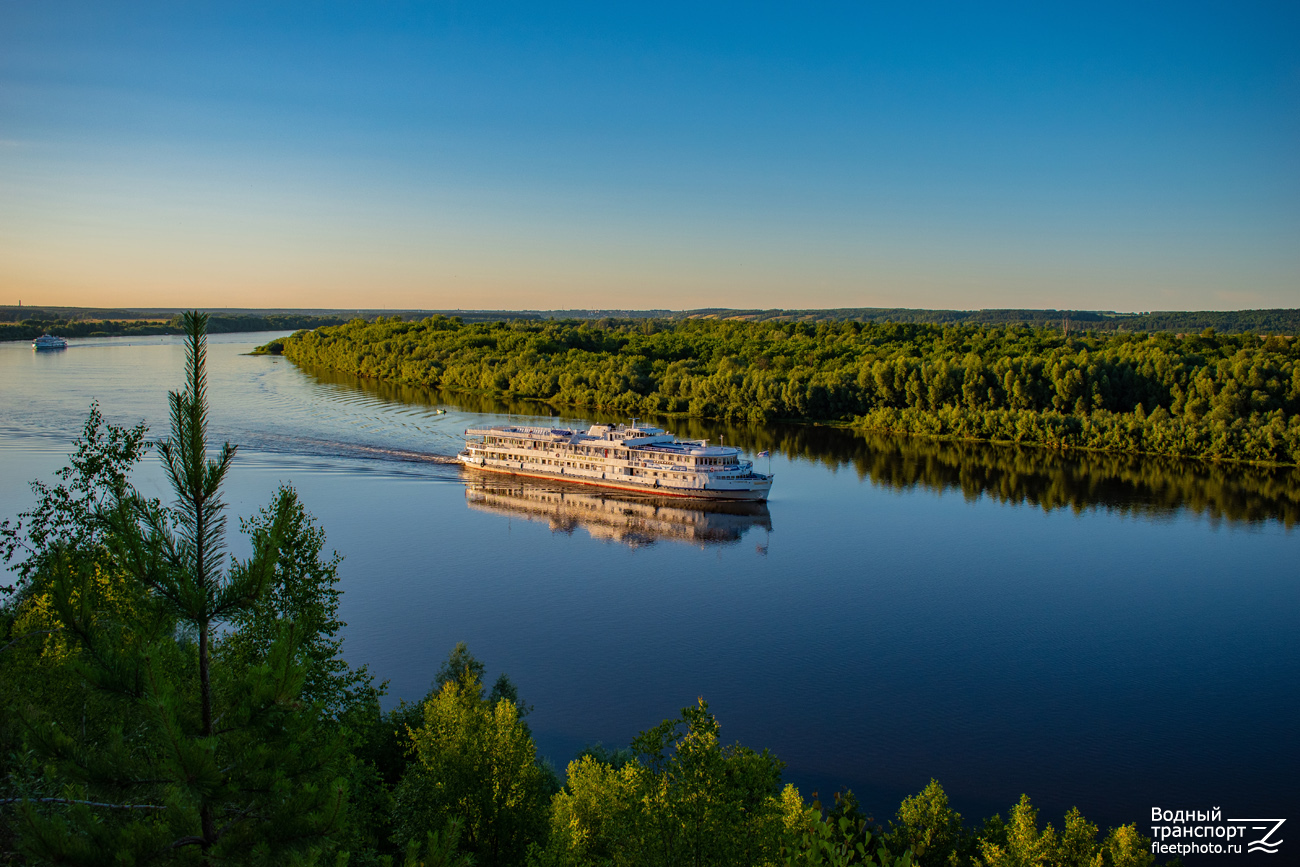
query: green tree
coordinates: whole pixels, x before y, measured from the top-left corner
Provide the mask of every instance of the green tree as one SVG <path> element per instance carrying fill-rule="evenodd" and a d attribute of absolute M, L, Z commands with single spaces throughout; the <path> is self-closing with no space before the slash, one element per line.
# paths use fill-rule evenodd
<path fill-rule="evenodd" d="M 784 801 L 779 788 L 782 763 L 766 751 L 760 753 L 738 745 L 727 747 L 719 743 L 719 725 L 702 698 L 695 707 L 684 708 L 682 714 L 638 735 L 631 747 L 638 760 L 616 767 L 587 754 L 569 765 L 567 788 L 553 798 L 550 841 L 546 851 L 537 853 L 541 863 L 564 865 L 751 865 L 776 862 L 786 836 L 805 825 L 802 800 L 796 794 Z M 798 804 L 792 813 L 786 801 Z"/>
<path fill-rule="evenodd" d="M 1103 864 L 1107 867 L 1150 867 L 1155 860 L 1151 850 L 1151 839 L 1143 836 L 1137 831 L 1135 823 L 1111 829 L 1107 835 L 1103 844 Z"/>
<path fill-rule="evenodd" d="M 466 643 L 462 641 L 456 644 L 435 675 L 429 694 L 430 697 L 438 692 L 447 682 L 455 682 L 462 685 L 471 681 L 481 684 L 485 673 L 485 665 L 470 652 Z"/>
<path fill-rule="evenodd" d="M 976 863 L 985 867 L 1149 867 L 1155 860 L 1149 850 L 1150 840 L 1139 835 L 1134 824 L 1112 829 L 1103 841 L 1097 841 L 1098 827 L 1084 818 L 1076 807 L 1066 814 L 1062 830 L 1058 832 L 1050 823 L 1040 831 L 1037 821 L 1038 812 L 1026 794 L 1020 800 L 1011 810 L 1008 820 L 1004 825 L 997 816 L 987 822 L 980 843 Z"/>
<path fill-rule="evenodd" d="M 68 466 L 56 472 L 59 482 L 54 485 L 34 480 L 31 487 L 37 502 L 33 509 L 19 514 L 16 521 L 0 521 L 0 556 L 14 567 L 19 579 L 18 586 L 0 587 L 0 593 L 12 594 L 24 590 L 46 565 L 46 558 L 57 546 L 64 551 L 71 550 L 84 559 L 100 559 L 103 555 L 103 523 L 95 519 L 98 513 L 126 483 L 129 472 L 140 460 L 148 446 L 145 437 L 147 429 L 143 423 L 127 428 L 106 423 L 97 403 L 92 403 Z"/>
<path fill-rule="evenodd" d="M 1039 830 L 1037 822 L 1038 810 L 1032 806 L 1028 795 L 1022 795 L 1021 799 L 1012 809 L 1005 827 L 1005 840 L 994 841 L 986 839 L 981 844 L 981 863 L 987 867 L 1037 867 L 1051 863 L 1049 859 L 1056 854 L 1057 834 L 1049 823 L 1044 831 Z"/>
<path fill-rule="evenodd" d="M 647 772 L 645 797 L 648 817 L 659 843 L 659 862 L 666 864 L 753 864 L 759 854 L 771 846 L 779 815 L 776 802 L 783 764 L 766 750 L 758 752 L 739 745 L 721 746 L 718 723 L 703 698 L 693 707 L 684 708 L 679 720 L 668 720 L 634 738 L 632 745 Z"/>
<path fill-rule="evenodd" d="M 860 867 L 913 867 L 913 852 L 905 848 L 897 855 L 888 841 L 862 812 L 853 793 L 847 790 L 836 794 L 833 807 L 825 813 L 819 800 L 806 809 L 794 788 L 788 785 L 782 796 L 787 831 L 782 850 L 783 863 L 790 866 Z M 901 845 L 895 840 L 894 847 Z"/>
<path fill-rule="evenodd" d="M 228 620 L 233 628 L 220 644 L 221 659 L 232 667 L 253 665 L 266 660 L 285 625 L 292 622 L 302 637 L 299 650 L 307 670 L 301 697 L 305 702 L 316 703 L 337 719 L 358 707 L 374 708 L 381 692 L 364 666 L 354 669 L 341 658 L 342 640 L 338 631 L 347 624 L 339 619 L 338 569 L 342 559 L 337 553 L 324 556 L 325 535 L 290 485 L 282 485 L 270 505 L 240 523 L 245 535 L 275 539 L 277 546 L 271 577 L 264 590 L 247 605 L 232 612 Z"/>
<path fill-rule="evenodd" d="M 974 840 L 963 828 L 961 815 L 950 808 L 947 795 L 936 779 L 932 779 L 922 792 L 903 800 L 886 836 L 887 844 L 894 851 L 912 850 L 916 863 L 922 867 L 938 867 L 968 863 L 973 855 Z"/>
<path fill-rule="evenodd" d="M 460 823 L 462 848 L 483 865 L 519 864 L 529 844 L 544 839 L 552 777 L 537 761 L 534 743 L 519 719 L 517 705 L 503 697 L 492 702 L 484 698 L 478 678 L 471 674 L 463 678 L 446 680 L 439 691 L 423 703 L 423 723 L 408 733 L 415 760 L 396 791 L 394 813 L 397 841 L 422 840 L 428 832 L 445 832 L 452 821 Z"/>
<path fill-rule="evenodd" d="M 113 707 L 103 694 L 86 689 L 84 680 L 69 663 L 78 653 L 78 642 L 62 628 L 52 594 L 51 575 L 58 559 L 71 556 L 96 571 L 86 599 L 77 601 L 109 621 L 141 623 L 149 619 L 145 594 L 113 566 L 102 543 L 103 528 L 95 516 L 100 505 L 109 501 L 145 451 L 144 425 L 126 429 L 106 423 L 97 405 L 93 403 L 68 465 L 58 471 L 56 483 L 32 482 L 36 506 L 0 526 L 0 552 L 18 577 L 15 586 L 0 589 L 0 706 L 8 711 L 0 714 L 0 851 L 15 851 L 14 800 L 23 798 L 58 797 L 61 791 L 45 777 L 39 757 L 29 749 L 25 721 L 39 714 L 58 722 L 86 743 L 107 736 Z"/>
<path fill-rule="evenodd" d="M 345 815 L 344 786 L 335 776 L 341 740 L 317 705 L 302 702 L 307 636 L 300 625 L 286 619 L 256 665 L 213 667 L 214 627 L 256 608 L 274 582 L 277 557 L 293 529 L 290 499 L 280 497 L 272 518 L 252 532 L 252 556 L 225 566 L 222 482 L 236 451 L 228 444 L 209 460 L 206 447 L 205 315 L 185 315 L 187 354 L 186 390 L 171 393 L 172 436 L 157 445 L 178 501 L 171 509 L 142 497 L 117 478 L 113 502 L 98 509 L 106 562 L 86 558 L 80 547 L 56 542 L 40 558 L 40 576 L 61 629 L 76 650 L 67 663 L 109 705 L 112 724 L 104 737 L 89 741 L 52 715 L 31 714 L 26 720 L 27 739 L 43 759 L 47 780 L 60 786 L 59 796 L 29 797 L 19 804 L 23 850 L 37 858 L 73 863 L 160 860 L 215 862 L 236 855 L 246 863 L 281 863 L 290 858 L 311 858 L 323 851 Z M 130 617 L 105 600 L 104 586 L 122 585 L 134 606 Z"/>

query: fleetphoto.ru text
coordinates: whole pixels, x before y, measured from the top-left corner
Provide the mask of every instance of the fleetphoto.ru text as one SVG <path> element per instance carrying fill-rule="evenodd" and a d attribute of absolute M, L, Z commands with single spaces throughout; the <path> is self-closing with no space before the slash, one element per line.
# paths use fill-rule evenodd
<path fill-rule="evenodd" d="M 1253 854 L 1276 855 L 1282 842 L 1280 831 L 1286 819 L 1270 818 L 1223 818 L 1221 807 L 1212 807 L 1207 810 L 1169 810 L 1153 806 L 1151 813 L 1152 824 L 1152 853 L 1160 855 L 1239 854 L 1246 853 Z"/>

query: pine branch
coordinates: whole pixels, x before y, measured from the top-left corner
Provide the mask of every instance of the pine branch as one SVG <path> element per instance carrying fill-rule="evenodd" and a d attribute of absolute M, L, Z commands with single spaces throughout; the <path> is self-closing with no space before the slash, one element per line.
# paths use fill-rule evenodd
<path fill-rule="evenodd" d="M 60 798 L 21 798 L 14 798 L 0 799 L 0 806 L 28 802 L 73 805 L 82 805 L 112 809 L 127 810 L 164 810 L 168 807 L 161 805 L 137 804 L 120 804 Z"/>
<path fill-rule="evenodd" d="M 228 810 L 226 814 L 235 814 L 236 818 L 232 819 L 217 830 L 216 837 L 219 840 L 230 830 L 237 825 L 250 819 L 265 819 L 265 817 L 251 810 Z"/>
<path fill-rule="evenodd" d="M 4 652 L 14 645 L 26 638 L 36 635 L 45 635 L 59 633 L 65 631 L 61 628 L 54 628 L 56 629 L 38 630 L 28 632 L 12 640 L 2 647 L 0 647 L 0 653 Z"/>

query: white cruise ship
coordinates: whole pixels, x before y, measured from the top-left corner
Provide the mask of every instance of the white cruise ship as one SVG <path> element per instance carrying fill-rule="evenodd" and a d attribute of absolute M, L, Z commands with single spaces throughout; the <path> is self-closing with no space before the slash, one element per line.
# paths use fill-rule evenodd
<path fill-rule="evenodd" d="M 508 426 L 467 429 L 466 450 L 456 457 L 466 466 L 478 470 L 521 476 L 556 479 L 571 483 L 651 493 L 655 496 L 721 500 L 765 501 L 774 476 L 755 472 L 752 462 L 740 459 L 740 448 L 708 445 L 707 440 L 680 440 L 660 429 L 636 425 L 594 425 L 585 431 L 578 429 Z"/>

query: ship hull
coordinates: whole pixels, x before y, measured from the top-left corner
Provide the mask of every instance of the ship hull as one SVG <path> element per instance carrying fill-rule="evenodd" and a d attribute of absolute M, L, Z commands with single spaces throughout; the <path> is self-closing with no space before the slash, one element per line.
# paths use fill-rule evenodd
<path fill-rule="evenodd" d="M 481 463 L 462 454 L 457 456 L 462 466 L 472 471 L 525 478 L 542 479 L 576 485 L 624 491 L 630 491 L 659 497 L 715 501 L 724 500 L 729 501 L 762 502 L 767 500 L 770 481 L 760 486 L 743 489 L 709 488 L 678 488 L 661 484 L 657 486 L 620 482 L 574 474 L 551 473 L 534 469 L 524 469 Z"/>

